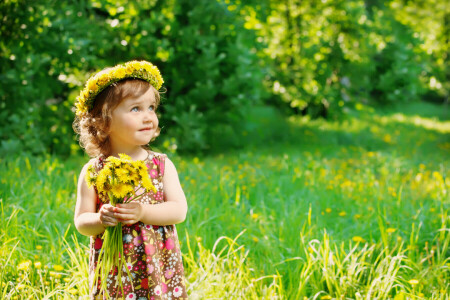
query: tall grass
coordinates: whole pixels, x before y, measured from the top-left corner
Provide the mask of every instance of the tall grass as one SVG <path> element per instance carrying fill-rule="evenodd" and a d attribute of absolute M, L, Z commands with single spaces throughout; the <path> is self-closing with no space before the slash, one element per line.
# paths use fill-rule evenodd
<path fill-rule="evenodd" d="M 207 157 L 171 157 L 178 169 L 189 204 L 188 220 L 177 227 L 180 234 L 189 295 L 194 299 L 446 299 L 449 289 L 449 172 L 450 123 L 437 108 L 426 106 L 427 117 L 399 112 L 367 113 L 339 122 L 312 121 L 302 118 L 292 119 L 292 127 L 286 129 L 286 136 L 275 145 Z M 87 238 L 78 234 L 72 225 L 77 176 L 85 157 L 74 157 L 67 161 L 51 156 L 34 158 L 21 155 L 13 160 L 3 158 L 0 162 L 0 278 L 2 299 L 70 299 L 87 295 Z"/>

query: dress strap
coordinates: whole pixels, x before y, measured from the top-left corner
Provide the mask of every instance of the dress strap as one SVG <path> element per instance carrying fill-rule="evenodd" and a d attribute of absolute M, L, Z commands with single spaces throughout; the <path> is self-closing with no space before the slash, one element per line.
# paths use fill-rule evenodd
<path fill-rule="evenodd" d="M 156 165 L 158 170 L 159 170 L 159 177 L 163 177 L 164 173 L 165 165 L 165 160 L 166 156 L 165 154 L 155 153 L 154 153 L 155 155 L 153 157 L 152 162 Z"/>

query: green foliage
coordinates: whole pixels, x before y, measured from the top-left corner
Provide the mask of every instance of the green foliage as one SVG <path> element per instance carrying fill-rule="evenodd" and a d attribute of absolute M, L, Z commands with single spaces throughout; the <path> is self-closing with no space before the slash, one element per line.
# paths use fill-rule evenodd
<path fill-rule="evenodd" d="M 105 67 L 134 59 L 148 59 L 160 68 L 167 90 L 163 95 L 161 114 L 162 135 L 155 145 L 190 152 L 240 147 L 250 139 L 243 132 L 254 126 L 255 107 L 265 104 L 290 114 L 306 114 L 312 117 L 339 118 L 362 104 L 388 104 L 396 102 L 407 103 L 424 97 L 441 103 L 448 98 L 448 25 L 448 7 L 443 0 L 432 0 L 419 2 L 398 0 L 306 1 L 279 1 L 201 0 L 194 3 L 186 0 L 154 1 L 97 0 L 75 1 L 37 0 L 32 2 L 7 0 L 0 3 L 0 81 L 0 152 L 10 154 L 25 151 L 35 154 L 48 152 L 67 155 L 80 150 L 71 126 L 74 117 L 72 106 L 76 96 L 89 76 Z"/>
<path fill-rule="evenodd" d="M 253 43 L 254 33 L 244 28 L 238 19 L 221 3 L 204 0 L 194 4 L 188 1 L 157 2 L 139 1 L 93 1 L 74 3 L 51 1 L 51 5 L 45 1 L 34 3 L 32 7 L 24 1 L 3 3 L 1 7 L 3 18 L 1 48 L 1 71 L 2 87 L 0 91 L 2 151 L 14 153 L 21 149 L 36 153 L 50 152 L 68 155 L 76 142 L 72 134 L 71 124 L 73 119 L 71 107 L 78 92 L 90 74 L 104 67 L 133 59 L 148 59 L 160 68 L 166 83 L 167 91 L 162 111 L 161 123 L 169 128 L 168 133 L 181 150 L 202 150 L 214 147 L 214 139 L 223 126 L 229 131 L 235 131 L 240 125 L 240 121 L 254 104 L 261 103 L 263 97 L 262 72 L 259 67 Z"/>
<path fill-rule="evenodd" d="M 338 117 L 360 103 L 375 103 L 384 104 L 396 102 L 407 103 L 421 99 L 424 93 L 430 90 L 429 82 L 434 84 L 432 88 L 440 93 L 440 101 L 444 101 L 448 90 L 440 82 L 444 82 L 442 69 L 445 65 L 445 11 L 449 10 L 444 6 L 445 0 L 426 1 L 426 12 L 420 12 L 423 5 L 410 1 L 309 1 L 293 2 L 265 1 L 265 6 L 260 9 L 246 7 L 256 16 L 248 18 L 248 23 L 268 45 L 264 50 L 272 70 L 268 85 L 279 98 L 278 104 L 285 103 L 291 107 L 291 111 L 312 116 Z"/>

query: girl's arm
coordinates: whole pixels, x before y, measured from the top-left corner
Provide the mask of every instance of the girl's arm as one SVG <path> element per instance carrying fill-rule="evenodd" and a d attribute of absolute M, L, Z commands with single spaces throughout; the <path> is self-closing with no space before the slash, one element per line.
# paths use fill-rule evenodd
<path fill-rule="evenodd" d="M 103 205 L 101 209 L 97 214 L 96 209 L 96 202 L 97 196 L 93 187 L 88 187 L 85 177 L 89 165 L 94 161 L 92 160 L 83 167 L 78 180 L 77 199 L 75 210 L 74 219 L 75 226 L 80 233 L 87 236 L 95 236 L 105 231 L 105 225 L 109 226 L 113 226 L 117 224 L 118 220 L 113 217 L 113 207 L 110 205 Z"/>
<path fill-rule="evenodd" d="M 186 198 L 181 186 L 175 166 L 170 159 L 166 157 L 165 162 L 165 171 L 163 177 L 163 183 L 165 202 L 158 204 L 145 204 L 134 202 L 123 204 L 118 204 L 114 216 L 119 219 L 125 224 L 133 224 L 139 221 L 151 225 L 170 225 L 180 223 L 185 220 L 187 212 L 187 203 Z"/>

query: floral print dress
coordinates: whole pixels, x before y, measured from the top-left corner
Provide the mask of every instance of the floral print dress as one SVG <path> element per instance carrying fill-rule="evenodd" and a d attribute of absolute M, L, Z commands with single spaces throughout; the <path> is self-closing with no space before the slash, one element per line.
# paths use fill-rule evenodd
<path fill-rule="evenodd" d="M 123 238 L 124 254 L 126 265 L 132 276 L 132 282 L 125 273 L 122 277 L 125 295 L 122 295 L 121 289 L 116 287 L 116 281 L 117 277 L 110 273 L 107 279 L 107 288 L 111 299 L 116 299 L 116 294 L 119 299 L 141 300 L 146 299 L 158 300 L 162 299 L 173 300 L 188 299 L 185 285 L 184 272 L 179 242 L 175 225 L 156 226 L 139 222 L 132 225 L 123 225 L 122 230 Z M 156 189 L 156 193 L 151 191 L 136 201 L 143 203 L 157 205 L 164 202 L 163 182 L 165 154 L 150 152 L 145 162 L 149 170 L 149 175 Z M 103 243 L 102 234 L 91 237 L 89 263 L 89 287 L 93 287 L 93 280 L 99 254 Z M 95 286 L 90 292 L 90 299 L 108 299 L 107 295 L 102 295 Z M 104 157 L 97 158 L 95 169 L 99 170 L 103 167 Z M 97 196 L 97 212 L 103 204 Z"/>

